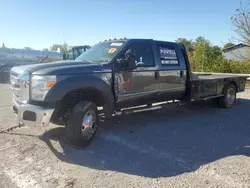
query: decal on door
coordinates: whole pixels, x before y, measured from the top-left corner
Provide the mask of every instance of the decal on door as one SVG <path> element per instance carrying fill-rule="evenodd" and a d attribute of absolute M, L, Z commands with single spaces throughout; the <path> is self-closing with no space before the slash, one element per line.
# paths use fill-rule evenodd
<path fill-rule="evenodd" d="M 161 64 L 164 65 L 178 65 L 179 63 L 177 58 L 176 51 L 172 49 L 170 49 L 166 47 L 159 47 L 161 60 Z"/>

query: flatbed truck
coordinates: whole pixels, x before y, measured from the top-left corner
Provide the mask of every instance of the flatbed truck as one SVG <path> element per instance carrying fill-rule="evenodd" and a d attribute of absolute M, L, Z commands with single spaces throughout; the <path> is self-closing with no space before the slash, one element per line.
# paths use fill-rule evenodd
<path fill-rule="evenodd" d="M 12 68 L 10 76 L 12 88 L 13 102 L 13 112 L 18 116 L 18 122 L 32 126 L 46 126 L 51 122 L 57 122 L 59 119 L 65 126 L 65 132 L 67 140 L 74 145 L 87 146 L 94 137 L 100 124 L 99 112 L 98 107 L 103 108 L 105 118 L 111 118 L 112 116 L 149 110 L 159 109 L 163 105 L 152 105 L 152 104 L 170 101 L 177 101 L 183 104 L 195 101 L 206 100 L 211 99 L 216 101 L 219 107 L 227 108 L 231 108 L 235 102 L 237 93 L 245 91 L 247 76 L 231 75 L 195 74 L 191 72 L 189 60 L 184 45 L 178 43 L 154 40 L 152 39 L 131 39 L 121 38 L 98 43 L 74 60 L 70 61 L 61 61 L 43 64 L 20 66 Z"/>

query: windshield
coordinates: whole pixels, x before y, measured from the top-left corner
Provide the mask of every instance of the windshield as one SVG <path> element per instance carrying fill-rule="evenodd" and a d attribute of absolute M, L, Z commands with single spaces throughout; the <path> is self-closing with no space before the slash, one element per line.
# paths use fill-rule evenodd
<path fill-rule="evenodd" d="M 99 43 L 93 46 L 77 58 L 76 57 L 76 61 L 80 61 L 95 62 L 107 62 L 111 60 L 124 43 L 124 41 L 109 41 L 111 42 Z"/>

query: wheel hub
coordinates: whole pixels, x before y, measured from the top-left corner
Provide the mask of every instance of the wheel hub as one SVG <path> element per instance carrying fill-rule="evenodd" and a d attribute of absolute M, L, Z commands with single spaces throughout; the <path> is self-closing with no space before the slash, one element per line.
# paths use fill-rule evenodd
<path fill-rule="evenodd" d="M 94 111 L 92 110 L 88 111 L 84 116 L 82 122 L 82 128 L 81 126 L 82 130 L 81 130 L 82 132 L 82 136 L 86 137 L 88 140 L 95 132 L 97 127 L 96 122 L 96 115 Z"/>
<path fill-rule="evenodd" d="M 236 96 L 236 94 L 233 88 L 231 88 L 230 90 L 229 88 L 227 95 L 227 99 L 229 104 L 233 104 L 235 100 Z"/>

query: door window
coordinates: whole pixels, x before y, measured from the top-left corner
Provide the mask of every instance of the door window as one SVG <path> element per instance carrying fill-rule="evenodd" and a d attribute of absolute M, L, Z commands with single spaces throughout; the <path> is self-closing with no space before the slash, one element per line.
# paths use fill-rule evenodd
<path fill-rule="evenodd" d="M 161 65 L 179 65 L 179 63 L 176 52 L 174 48 L 166 45 L 158 45 L 158 49 L 160 54 L 161 61 Z"/>
<path fill-rule="evenodd" d="M 152 51 L 151 46 L 150 44 L 145 44 L 133 43 L 127 48 L 129 49 L 133 49 L 135 50 L 136 58 L 136 63 L 137 67 L 150 67 L 155 66 L 153 55 Z"/>

